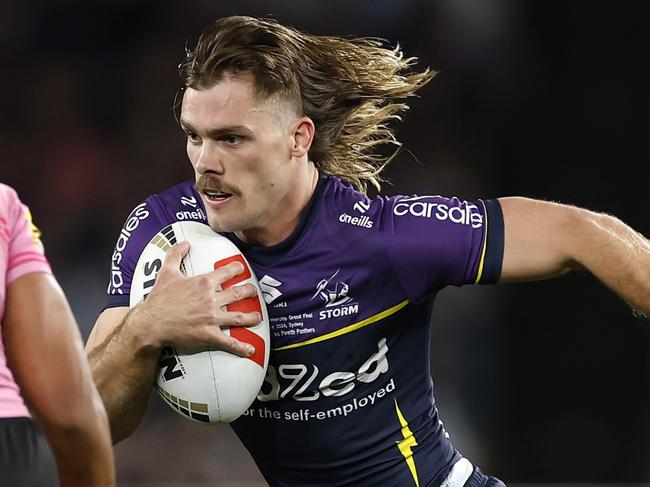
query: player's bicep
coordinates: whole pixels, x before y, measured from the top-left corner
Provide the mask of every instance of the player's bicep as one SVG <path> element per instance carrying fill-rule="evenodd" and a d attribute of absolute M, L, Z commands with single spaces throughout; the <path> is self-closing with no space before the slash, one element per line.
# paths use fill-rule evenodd
<path fill-rule="evenodd" d="M 520 197 L 499 198 L 503 214 L 504 224 L 504 252 L 500 282 L 512 282 L 537 280 L 556 277 L 578 267 L 571 257 L 572 240 L 577 208 L 561 204 Z"/>
<path fill-rule="evenodd" d="M 86 344 L 86 352 L 89 356 L 108 339 L 125 318 L 129 311 L 129 307 L 115 307 L 107 308 L 101 312 L 90 334 Z"/>

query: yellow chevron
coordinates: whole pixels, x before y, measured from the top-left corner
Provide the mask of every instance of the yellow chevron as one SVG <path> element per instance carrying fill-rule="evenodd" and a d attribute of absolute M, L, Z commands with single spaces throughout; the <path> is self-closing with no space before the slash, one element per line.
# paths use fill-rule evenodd
<path fill-rule="evenodd" d="M 30 226 L 30 231 L 31 231 L 34 243 L 40 246 L 41 244 L 40 238 L 41 236 L 41 231 L 33 222 L 31 211 L 27 208 L 25 212 L 25 216 Z"/>
<path fill-rule="evenodd" d="M 479 267 L 477 274 L 476 281 L 475 279 L 475 284 L 479 283 L 482 277 L 483 273 L 484 263 L 487 245 L 488 232 L 488 213 L 484 203 L 483 202 L 484 212 L 485 224 L 484 235 L 484 239 Z"/>
<path fill-rule="evenodd" d="M 396 400 L 395 401 L 395 407 L 399 421 L 402 427 L 401 431 L 404 439 L 396 442 L 399 450 L 404 457 L 408 467 L 412 475 L 416 485 L 419 487 L 419 481 L 412 451 L 413 447 L 417 446 L 417 443 L 400 409 Z"/>

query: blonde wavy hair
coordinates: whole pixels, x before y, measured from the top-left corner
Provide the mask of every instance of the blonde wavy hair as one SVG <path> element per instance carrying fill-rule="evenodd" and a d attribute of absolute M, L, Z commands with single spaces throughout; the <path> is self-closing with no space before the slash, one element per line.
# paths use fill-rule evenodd
<path fill-rule="evenodd" d="M 399 114 L 409 108 L 404 101 L 433 78 L 436 73 L 429 69 L 415 73 L 411 68 L 418 60 L 413 57 L 405 58 L 400 47 L 386 48 L 382 39 L 374 38 L 345 39 L 340 37 L 311 35 L 280 24 L 274 20 L 239 16 L 220 18 L 208 25 L 201 34 L 194 48 L 186 50 L 186 58 L 178 67 L 184 86 L 196 89 L 208 88 L 221 80 L 224 73 L 250 73 L 254 76 L 256 95 L 261 99 L 280 97 L 296 104 L 299 112 L 313 120 L 317 130 L 308 155 L 321 172 L 339 177 L 364 193 L 370 184 L 380 190 L 381 173 L 401 146 L 388 123 L 401 118 Z M 387 144 L 398 147 L 389 156 L 381 155 L 376 149 Z"/>

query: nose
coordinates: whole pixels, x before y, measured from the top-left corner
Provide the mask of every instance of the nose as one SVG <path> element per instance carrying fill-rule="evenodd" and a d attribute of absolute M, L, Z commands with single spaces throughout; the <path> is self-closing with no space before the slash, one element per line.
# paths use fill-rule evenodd
<path fill-rule="evenodd" d="M 220 151 L 209 141 L 202 143 L 198 151 L 198 152 L 195 164 L 196 171 L 200 174 L 211 172 L 211 173 L 222 174 L 224 173 L 224 167 L 221 158 Z"/>

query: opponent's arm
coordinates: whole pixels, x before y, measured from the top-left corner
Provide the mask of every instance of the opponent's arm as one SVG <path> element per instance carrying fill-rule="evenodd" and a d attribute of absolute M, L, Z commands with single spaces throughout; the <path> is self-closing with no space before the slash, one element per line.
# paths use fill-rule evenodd
<path fill-rule="evenodd" d="M 519 197 L 499 198 L 503 212 L 505 231 L 504 258 L 500 282 L 511 282 L 542 279 L 557 276 L 576 269 L 587 269 L 634 308 L 646 314 L 650 314 L 650 241 L 615 217 L 571 206 Z"/>
<path fill-rule="evenodd" d="M 225 312 L 225 305 L 256 295 L 255 287 L 249 284 L 230 287 L 223 291 L 214 292 L 218 285 L 242 272 L 244 267 L 239 263 L 231 263 L 208 274 L 188 278 L 179 271 L 180 263 L 190 246 L 185 242 L 174 246 L 168 251 L 163 265 L 157 276 L 155 285 L 145 301 L 130 311 L 126 308 L 106 309 L 100 316 L 88 340 L 86 348 L 96 384 L 107 410 L 114 444 L 131 435 L 142 420 L 155 377 L 159 355 L 163 346 L 172 345 L 185 349 L 222 349 L 243 356 L 248 356 L 254 352 L 253 347 L 223 333 L 220 326 L 250 326 L 259 324 L 261 317 L 258 313 Z"/>
<path fill-rule="evenodd" d="M 76 323 L 63 293 L 51 274 L 32 272 L 18 278 L 10 284 L 7 291 L 6 312 L 2 329 L 8 363 L 35 420 L 47 437 L 55 455 L 62 486 L 111 486 L 115 484 L 113 456 L 106 413 L 92 379 Z"/>

